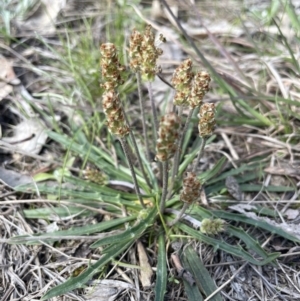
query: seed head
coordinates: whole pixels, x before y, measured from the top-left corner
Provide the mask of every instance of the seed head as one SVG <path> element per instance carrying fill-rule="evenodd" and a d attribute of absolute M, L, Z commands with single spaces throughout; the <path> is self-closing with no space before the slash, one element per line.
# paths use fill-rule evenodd
<path fill-rule="evenodd" d="M 180 118 L 174 113 L 169 113 L 161 118 L 158 133 L 158 138 L 156 146 L 156 160 L 161 161 L 165 161 L 170 158 L 175 154 L 177 147 L 176 143 L 179 135 L 178 131 L 180 127 Z"/>
<path fill-rule="evenodd" d="M 128 134 L 129 132 L 129 128 L 125 121 L 124 113 L 121 104 L 119 97 L 115 92 L 114 90 L 109 90 L 111 91 L 106 91 L 103 95 L 102 103 L 104 112 L 106 114 L 107 120 L 107 125 L 111 133 L 122 137 Z"/>
<path fill-rule="evenodd" d="M 192 71 L 192 61 L 191 59 L 187 59 L 181 63 L 175 70 L 171 81 L 176 91 L 176 93 L 174 99 L 174 104 L 176 105 L 183 106 L 187 106 L 188 104 L 187 100 L 189 95 L 191 91 L 191 85 L 194 74 Z"/>
<path fill-rule="evenodd" d="M 193 79 L 191 87 L 190 94 L 187 101 L 188 101 L 190 108 L 194 108 L 201 105 L 203 100 L 204 95 L 209 91 L 209 84 L 211 80 L 210 76 L 207 72 L 203 71 L 197 73 L 196 74 Z"/>
<path fill-rule="evenodd" d="M 201 226 L 200 230 L 203 234 L 204 233 L 211 235 L 215 235 L 225 230 L 225 221 L 221 219 L 203 219 L 202 223 L 201 221 Z"/>
<path fill-rule="evenodd" d="M 200 181 L 197 178 L 195 173 L 191 172 L 187 172 L 187 174 L 183 181 L 183 188 L 180 195 L 180 199 L 184 202 L 188 203 L 189 204 L 193 203 L 193 202 L 198 200 L 200 196 L 200 191 L 201 185 Z"/>
<path fill-rule="evenodd" d="M 106 184 L 107 180 L 107 176 L 103 173 L 96 169 L 88 168 L 86 168 L 83 172 L 85 178 L 90 181 L 96 183 L 100 185 L 102 185 Z"/>
<path fill-rule="evenodd" d="M 142 34 L 136 30 L 133 31 L 130 38 L 129 52 L 130 62 L 130 68 L 135 72 L 141 72 L 142 78 L 148 81 L 153 81 L 156 73 L 158 73 L 161 68 L 155 64 L 159 56 L 163 53 L 161 49 L 155 46 L 155 37 L 151 25 L 148 25 L 145 30 L 143 34 Z M 163 41 L 163 38 L 160 34 L 160 40 Z"/>
<path fill-rule="evenodd" d="M 199 117 L 199 122 L 198 126 L 199 132 L 199 136 L 203 137 L 210 136 L 213 132 L 216 123 L 215 118 L 215 105 L 212 103 L 205 103 L 200 106 Z"/>
<path fill-rule="evenodd" d="M 133 72 L 137 72 L 141 69 L 140 68 L 142 62 L 142 59 L 141 46 L 143 38 L 142 34 L 135 29 L 134 29 L 130 37 L 129 46 L 130 67 L 133 71 Z"/>
<path fill-rule="evenodd" d="M 120 85 L 124 83 L 124 81 L 122 78 L 122 74 L 125 69 L 125 66 L 121 65 L 118 59 L 117 52 L 117 50 L 114 44 L 110 43 L 105 43 L 100 46 L 101 58 L 100 64 L 101 66 L 101 70 L 102 76 L 104 83 L 102 86 L 106 91 L 112 90 L 116 88 Z"/>

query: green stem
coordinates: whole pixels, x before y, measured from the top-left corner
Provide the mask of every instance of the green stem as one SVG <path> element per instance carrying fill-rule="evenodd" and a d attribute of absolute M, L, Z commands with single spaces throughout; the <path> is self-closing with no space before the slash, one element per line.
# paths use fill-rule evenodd
<path fill-rule="evenodd" d="M 170 226 L 170 227 L 176 224 L 181 218 L 185 212 L 186 210 L 189 206 L 189 204 L 187 203 L 183 203 L 183 206 L 181 210 L 178 214 L 176 218 L 172 221 L 169 224 L 168 222 L 168 226 Z"/>
<path fill-rule="evenodd" d="M 178 144 L 178 147 L 176 151 L 174 159 L 174 163 L 172 175 L 172 182 L 173 182 L 178 172 L 179 165 L 180 163 L 180 159 L 182 151 L 183 144 L 186 132 L 187 132 L 193 114 L 195 109 L 191 109 L 185 123 L 185 125 L 181 135 L 180 140 Z"/>
<path fill-rule="evenodd" d="M 163 173 L 163 182 L 162 193 L 160 203 L 160 211 L 162 215 L 165 209 L 165 205 L 168 188 L 168 160 L 163 162 L 162 161 Z"/>
<path fill-rule="evenodd" d="M 133 165 L 130 157 L 127 143 L 126 139 L 124 137 L 120 137 L 119 139 L 125 155 L 130 169 L 133 180 L 136 193 L 139 199 L 140 203 L 143 208 L 146 208 L 141 195 L 137 180 Z"/>
<path fill-rule="evenodd" d="M 153 145 L 156 145 L 158 132 L 158 121 L 156 108 L 153 96 L 153 94 L 152 85 L 150 81 L 148 84 L 148 88 L 149 100 L 150 98 L 152 112 L 153 124 Z M 159 174 L 161 178 L 162 176 L 162 166 L 161 162 L 157 161 L 157 165 L 159 170 Z"/>
<path fill-rule="evenodd" d="M 150 183 L 149 179 L 145 171 L 144 166 L 142 162 L 139 149 L 137 145 L 135 137 L 132 130 L 130 129 L 129 133 L 131 140 L 133 144 L 133 147 L 137 157 L 138 163 L 138 165 L 147 184 L 150 189 L 152 186 Z M 125 120 L 128 125 L 129 125 L 128 118 L 124 111 Z"/>
<path fill-rule="evenodd" d="M 137 81 L 138 91 L 140 106 L 142 120 L 143 134 L 145 140 L 146 152 L 146 156 L 148 161 L 150 162 L 150 151 L 148 138 L 147 133 L 146 123 L 145 114 L 145 107 L 144 102 L 142 98 L 142 86 L 141 88 L 142 83 L 141 79 L 141 75 L 138 71 L 136 74 Z"/>
<path fill-rule="evenodd" d="M 148 91 L 149 97 L 151 104 L 152 114 L 153 122 L 154 128 L 153 126 L 154 134 L 154 146 L 157 140 L 158 126 L 158 121 L 156 108 L 153 96 L 152 84 L 150 81 L 148 84 Z"/>

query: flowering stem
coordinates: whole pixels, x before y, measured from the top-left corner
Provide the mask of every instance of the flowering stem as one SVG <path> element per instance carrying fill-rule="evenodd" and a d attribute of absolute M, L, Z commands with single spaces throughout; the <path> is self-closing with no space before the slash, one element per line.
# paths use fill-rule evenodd
<path fill-rule="evenodd" d="M 146 123 L 145 116 L 145 108 L 144 103 L 142 98 L 142 94 L 141 85 L 142 85 L 141 76 L 140 72 L 136 72 L 136 76 L 137 80 L 138 91 L 140 106 L 141 113 L 142 119 L 143 135 L 145 140 L 146 152 L 146 156 L 148 161 L 150 162 L 150 151 L 148 138 L 147 133 Z"/>
<path fill-rule="evenodd" d="M 168 160 L 162 162 L 163 172 L 163 182 L 162 193 L 160 203 L 160 211 L 162 215 L 165 209 L 165 205 L 167 193 L 168 187 Z"/>
<path fill-rule="evenodd" d="M 152 115 L 154 128 L 153 126 L 153 139 L 154 137 L 153 145 L 155 145 L 157 140 L 158 126 L 158 121 L 156 107 L 154 102 L 152 86 L 151 82 L 149 82 L 148 85 L 148 90 L 149 98 L 151 103 Z M 159 174 L 161 178 L 162 176 L 162 166 L 161 162 L 157 161 L 157 163 L 159 170 Z"/>
<path fill-rule="evenodd" d="M 156 108 L 154 101 L 153 94 L 152 85 L 150 81 L 148 84 L 148 89 L 149 99 L 150 99 L 153 117 L 154 131 L 154 146 L 157 139 L 158 123 L 157 113 Z"/>
<path fill-rule="evenodd" d="M 137 157 L 138 163 L 139 168 L 142 173 L 143 176 L 149 188 L 153 187 L 152 186 L 145 171 L 144 166 L 142 162 L 140 154 L 136 141 L 135 137 L 132 130 L 130 129 L 129 133 L 131 140 L 133 144 L 133 147 Z M 124 115 L 126 123 L 129 124 L 127 116 L 124 111 Z"/>
<path fill-rule="evenodd" d="M 133 165 L 130 157 L 127 143 L 126 139 L 124 137 L 120 137 L 119 139 L 125 155 L 130 169 L 133 180 L 136 193 L 139 199 L 140 203 L 143 208 L 146 208 L 141 195 L 137 180 Z"/>
<path fill-rule="evenodd" d="M 168 222 L 168 226 L 172 226 L 176 224 L 181 218 L 184 214 L 186 210 L 189 206 L 189 204 L 187 203 L 183 203 L 183 206 L 181 210 L 178 214 L 176 218 L 172 221 L 169 224 Z"/>
<path fill-rule="evenodd" d="M 180 162 L 180 160 L 183 144 L 186 132 L 187 132 L 194 110 L 195 109 L 191 109 L 187 118 L 186 121 L 184 128 L 181 135 L 175 155 L 174 160 L 174 164 L 172 174 L 172 187 L 176 176 L 177 175 Z"/>
<path fill-rule="evenodd" d="M 194 165 L 192 169 L 192 172 L 195 172 L 197 168 L 201 158 L 203 154 L 204 149 L 207 139 L 206 137 L 201 137 L 202 139 L 198 155 Z"/>

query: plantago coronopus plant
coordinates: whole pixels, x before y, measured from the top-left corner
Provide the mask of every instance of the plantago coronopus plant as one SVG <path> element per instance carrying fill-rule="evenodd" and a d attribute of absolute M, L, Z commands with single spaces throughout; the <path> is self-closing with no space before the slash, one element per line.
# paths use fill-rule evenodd
<path fill-rule="evenodd" d="M 206 142 L 213 133 L 216 124 L 215 104 L 205 102 L 205 96 L 208 92 L 211 79 L 209 74 L 204 70 L 196 70 L 191 58 L 187 58 L 175 69 L 171 81 L 174 92 L 174 98 L 160 118 L 155 117 L 159 112 L 152 97 L 151 83 L 160 70 L 156 62 L 162 51 L 158 46 L 152 27 L 148 25 L 144 31 L 133 30 L 129 40 L 129 66 L 124 66 L 120 61 L 119 51 L 113 43 L 105 43 L 100 46 L 101 58 L 100 64 L 102 79 L 102 107 L 105 118 L 105 131 L 120 140 L 122 150 L 117 142 L 112 152 L 105 144 L 105 138 L 96 146 L 86 139 L 83 132 L 68 140 L 64 137 L 56 140 L 65 141 L 65 147 L 81 156 L 83 151 L 88 149 L 86 159 L 105 172 L 105 175 L 94 170 L 86 170 L 84 174 L 87 179 L 79 181 L 72 180 L 75 187 L 81 187 L 76 191 L 58 191 L 63 195 L 69 195 L 87 199 L 89 206 L 101 207 L 101 213 L 111 215 L 111 219 L 91 228 L 88 225 L 82 229 L 74 229 L 75 233 L 84 233 L 107 232 L 91 245 L 92 249 L 102 247 L 101 252 L 78 277 L 70 279 L 47 293 L 42 299 L 45 300 L 80 287 L 94 277 L 99 277 L 99 273 L 117 256 L 121 256 L 139 240 L 141 243 L 148 242 L 154 247 L 153 255 L 158 249 L 155 295 L 155 301 L 163 301 L 167 286 L 167 245 L 171 245 L 171 241 L 179 237 L 184 241 L 187 234 L 191 239 L 207 243 L 255 264 L 262 264 L 273 261 L 278 255 L 269 255 L 245 233 L 226 223 L 221 218 L 230 219 L 236 216 L 219 210 L 212 211 L 201 207 L 197 202 L 203 194 L 201 190 L 207 180 L 219 172 L 224 160 L 213 170 L 200 175 L 197 172 Z M 131 122 L 131 113 L 123 103 L 128 99 L 126 89 L 119 89 L 124 82 L 130 80 L 125 78 L 125 70 L 136 74 L 140 108 L 137 109 L 143 124 L 143 133 L 136 138 L 134 126 Z M 223 241 L 208 236 L 224 232 L 225 226 L 228 232 L 242 240 L 247 247 L 255 248 L 262 260 L 255 258 L 241 246 L 235 247 Z M 145 116 L 145 106 L 142 97 L 142 81 L 147 81 L 151 106 L 152 123 Z M 255 219 L 254 224 L 266 227 L 261 221 Z M 49 235 L 50 241 L 62 235 Z M 242 222 L 239 214 L 235 221 Z M 188 206 L 193 214 L 186 213 Z M 155 154 L 151 160 L 150 151 Z M 153 136 L 153 143 L 148 143 Z M 121 187 L 120 182 L 127 183 Z M 247 217 L 249 223 L 254 221 Z M 157 166 L 161 169 L 157 174 Z M 115 140 L 111 139 L 113 147 Z M 159 41 L 165 40 L 160 36 Z"/>
<path fill-rule="evenodd" d="M 211 104 L 203 104 L 203 98 L 209 89 L 210 77 L 208 73 L 204 71 L 194 72 L 192 61 L 189 57 L 181 63 L 175 70 L 171 81 L 175 90 L 175 94 L 173 103 L 180 108 L 187 106 L 190 110 L 182 132 L 181 130 L 180 117 L 183 114 L 181 109 L 177 112 L 168 113 L 162 117 L 158 127 L 156 117 L 153 120 L 153 127 L 155 131 L 156 154 L 155 159 L 157 162 L 161 162 L 163 168 L 161 169 L 162 179 L 162 190 L 159 202 L 160 213 L 163 214 L 166 200 L 173 195 L 173 190 L 174 180 L 177 176 L 181 155 L 181 150 L 185 134 L 189 126 L 194 109 L 200 107 L 199 134 L 202 138 L 202 145 L 199 152 L 199 156 L 202 154 L 206 137 L 212 133 L 215 124 L 214 115 L 214 106 Z M 109 131 L 120 139 L 124 151 L 130 167 L 138 196 L 143 207 L 144 203 L 140 194 L 138 184 L 125 137 L 130 134 L 133 143 L 137 158 L 139 158 L 139 165 L 149 187 L 155 186 L 150 183 L 143 167 L 139 149 L 136 144 L 134 136 L 128 125 L 126 116 L 117 91 L 118 87 L 123 84 L 123 72 L 125 68 L 119 61 L 116 47 L 110 43 L 106 43 L 100 46 L 101 54 L 101 70 L 103 82 L 102 86 L 104 90 L 102 101 L 103 109 L 107 119 L 107 124 Z M 148 161 L 150 162 L 150 149 L 148 139 L 148 132 L 146 127 L 145 108 L 141 90 L 141 80 L 152 81 L 160 68 L 156 62 L 158 58 L 162 53 L 162 50 L 155 45 L 155 37 L 151 26 L 149 25 L 142 34 L 134 29 L 130 37 L 129 46 L 130 69 L 137 75 L 137 82 L 145 143 L 145 147 Z M 188 197 L 196 199 L 195 192 L 198 196 L 200 183 L 196 178 L 195 173 L 189 173 L 183 183 L 184 188 L 181 194 L 181 198 L 184 203 L 190 203 L 185 200 Z M 169 183 L 169 161 L 175 156 L 172 168 L 172 174 L 171 183 Z M 194 186 L 198 188 L 192 193 L 188 188 L 192 181 Z M 156 116 L 156 109 L 152 101 L 152 115 Z M 183 214 L 187 205 L 183 205 L 182 212 L 178 218 Z"/>

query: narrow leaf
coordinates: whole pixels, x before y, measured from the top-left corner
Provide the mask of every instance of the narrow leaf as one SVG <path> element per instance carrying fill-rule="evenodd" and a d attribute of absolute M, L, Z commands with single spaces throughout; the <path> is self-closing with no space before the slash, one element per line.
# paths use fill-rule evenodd
<path fill-rule="evenodd" d="M 226 252 L 235 256 L 240 257 L 247 261 L 256 265 L 264 265 L 271 262 L 275 259 L 281 254 L 279 253 L 273 253 L 269 254 L 267 258 L 262 260 L 258 260 L 254 258 L 251 254 L 246 251 L 241 247 L 233 246 L 226 243 L 225 242 L 205 235 L 199 231 L 197 231 L 182 223 L 178 223 L 177 226 L 183 231 L 190 235 L 194 238 L 204 242 L 211 245 L 216 249 L 220 249 Z"/>
<path fill-rule="evenodd" d="M 262 220 L 248 217 L 242 214 L 230 213 L 224 211 L 218 210 L 209 211 L 199 206 L 197 208 L 193 208 L 193 213 L 200 214 L 200 216 L 208 218 L 211 217 L 216 217 L 227 220 L 240 222 L 252 225 L 261 228 L 270 232 L 278 235 L 294 242 L 300 242 L 300 240 L 296 237 L 288 233 L 280 228 L 270 224 Z"/>
<path fill-rule="evenodd" d="M 129 228 L 122 233 L 118 234 L 108 237 L 106 237 L 97 241 L 90 246 L 92 248 L 96 248 L 103 245 L 106 245 L 118 243 L 121 241 L 127 241 L 131 239 L 137 239 L 154 221 L 157 212 L 156 208 L 153 208 L 146 218 L 142 220 L 134 226 L 131 228 Z"/>
<path fill-rule="evenodd" d="M 166 248 L 164 234 L 165 233 L 161 232 L 158 239 L 158 258 L 156 275 L 155 296 L 155 301 L 164 301 L 164 297 L 166 292 L 167 281 L 167 277 Z"/>
<path fill-rule="evenodd" d="M 209 273 L 203 264 L 200 260 L 200 259 L 196 252 L 190 247 L 191 246 L 187 247 L 182 255 L 183 258 L 185 258 L 184 262 L 186 263 L 189 270 L 194 276 L 194 278 L 197 284 L 200 288 L 203 293 L 207 296 L 211 295 L 216 289 L 217 291 L 217 287 L 214 282 Z M 209 300 L 216 301 L 222 301 L 222 299 L 220 293 L 218 293 Z"/>
<path fill-rule="evenodd" d="M 50 298 L 70 292 L 70 291 L 81 287 L 91 279 L 99 270 L 102 267 L 117 256 L 122 252 L 129 247 L 132 241 L 124 245 L 123 243 L 117 244 L 114 247 L 110 252 L 103 255 L 100 260 L 98 260 L 95 264 L 91 265 L 82 273 L 78 277 L 70 278 L 65 282 L 55 287 L 50 290 L 42 297 L 41 301 L 50 299 Z"/>
<path fill-rule="evenodd" d="M 68 236 L 87 235 L 97 232 L 101 232 L 119 225 L 132 220 L 136 218 L 136 216 L 130 216 L 111 220 L 92 225 L 88 225 L 80 227 L 72 228 L 68 230 L 56 231 L 51 233 L 32 235 L 34 236 L 25 235 L 13 237 L 7 242 L 13 244 L 21 244 L 25 243 L 28 244 L 35 243 L 41 241 L 49 242 L 68 238 Z"/>

